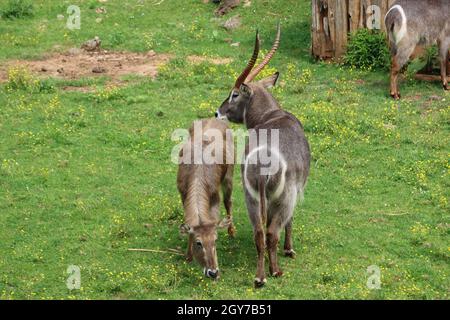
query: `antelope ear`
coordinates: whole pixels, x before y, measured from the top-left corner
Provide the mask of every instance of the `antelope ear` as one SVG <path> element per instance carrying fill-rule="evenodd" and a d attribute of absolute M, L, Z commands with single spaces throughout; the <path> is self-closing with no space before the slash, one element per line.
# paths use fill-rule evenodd
<path fill-rule="evenodd" d="M 267 89 L 271 88 L 275 86 L 279 77 L 279 72 L 276 72 L 276 73 L 270 76 L 258 81 L 257 83 L 261 85 Z"/>
<path fill-rule="evenodd" d="M 250 97 L 253 93 L 253 90 L 246 84 L 241 84 L 240 88 L 239 89 L 240 93 L 244 96 Z"/>
<path fill-rule="evenodd" d="M 225 217 L 225 218 L 220 221 L 217 225 L 218 228 L 225 228 L 230 226 L 232 222 L 232 218 Z"/>
<path fill-rule="evenodd" d="M 191 227 L 187 224 L 181 224 L 179 228 L 180 234 L 185 235 L 190 233 L 191 231 Z"/>

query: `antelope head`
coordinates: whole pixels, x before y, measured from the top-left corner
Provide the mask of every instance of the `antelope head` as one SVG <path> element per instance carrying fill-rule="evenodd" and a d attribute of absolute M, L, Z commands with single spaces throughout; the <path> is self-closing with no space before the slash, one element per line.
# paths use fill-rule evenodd
<path fill-rule="evenodd" d="M 227 228 L 232 222 L 231 218 L 226 217 L 216 224 L 209 224 L 192 227 L 187 224 L 180 225 L 180 234 L 187 234 L 190 238 L 190 246 L 192 246 L 192 252 L 193 256 L 203 269 L 204 276 L 214 279 L 219 279 L 219 267 L 216 248 L 217 232 L 218 229 Z"/>
<path fill-rule="evenodd" d="M 256 82 L 252 82 L 256 77 L 264 68 L 268 64 L 279 47 L 281 31 L 280 24 L 278 24 L 277 36 L 271 49 L 265 58 L 259 65 L 255 67 L 259 52 L 260 42 L 258 31 L 256 33 L 255 44 L 253 54 L 246 67 L 237 79 L 234 86 L 229 95 L 222 104 L 215 114 L 216 118 L 222 119 L 226 119 L 232 122 L 239 123 L 247 123 L 246 118 L 249 114 L 249 108 L 254 105 L 260 108 L 259 113 L 264 112 L 264 109 L 278 107 L 277 103 L 267 90 L 275 85 L 279 76 L 278 72 L 268 77 Z M 256 110 L 252 110 L 254 117 Z"/>

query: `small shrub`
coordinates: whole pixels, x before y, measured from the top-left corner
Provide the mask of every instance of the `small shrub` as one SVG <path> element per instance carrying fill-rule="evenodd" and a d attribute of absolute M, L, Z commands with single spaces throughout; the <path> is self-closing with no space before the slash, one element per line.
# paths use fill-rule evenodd
<path fill-rule="evenodd" d="M 114 32 L 110 34 L 109 38 L 109 42 L 111 46 L 117 46 L 123 44 L 126 39 L 126 37 L 124 33 L 120 32 Z"/>
<path fill-rule="evenodd" d="M 424 55 L 423 59 L 427 64 L 432 64 L 434 60 L 438 57 L 438 47 L 435 45 L 426 48 L 425 57 Z"/>
<path fill-rule="evenodd" d="M 37 91 L 41 93 L 52 93 L 56 91 L 55 86 L 53 81 L 49 79 L 44 79 L 42 80 L 38 80 L 38 81 L 35 88 L 36 90 Z"/>
<path fill-rule="evenodd" d="M 48 93 L 56 91 L 54 85 L 51 80 L 42 80 L 38 79 L 31 74 L 25 67 L 19 66 L 9 68 L 8 73 L 8 81 L 6 87 L 9 91 L 13 91 L 20 90 L 29 92 L 34 93 Z"/>
<path fill-rule="evenodd" d="M 94 95 L 94 98 L 96 102 L 101 103 L 107 101 L 115 100 L 123 97 L 123 95 L 119 87 L 118 87 L 114 85 L 111 85 L 98 89 Z"/>
<path fill-rule="evenodd" d="M 440 64 L 438 54 L 438 48 L 436 45 L 432 45 L 434 46 L 427 47 L 423 56 L 420 57 L 420 62 L 425 63 L 424 67 L 418 72 L 420 73 L 431 74 L 440 69 Z M 439 74 L 439 71 L 437 71 L 437 74 Z"/>
<path fill-rule="evenodd" d="M 36 79 L 31 75 L 27 69 L 23 67 L 17 66 L 12 68 L 8 70 L 8 77 L 7 88 L 10 90 L 29 90 L 34 87 L 36 83 Z"/>
<path fill-rule="evenodd" d="M 31 2 L 27 0 L 9 0 L 6 6 L 1 10 L 0 14 L 3 18 L 8 19 L 12 19 L 29 17 L 34 15 L 34 10 L 33 6 Z"/>
<path fill-rule="evenodd" d="M 347 65 L 358 68 L 370 70 L 379 69 L 385 69 L 389 68 L 390 55 L 384 34 L 380 32 L 366 29 L 361 29 L 350 35 L 347 50 L 347 52 L 344 58 L 344 63 Z"/>

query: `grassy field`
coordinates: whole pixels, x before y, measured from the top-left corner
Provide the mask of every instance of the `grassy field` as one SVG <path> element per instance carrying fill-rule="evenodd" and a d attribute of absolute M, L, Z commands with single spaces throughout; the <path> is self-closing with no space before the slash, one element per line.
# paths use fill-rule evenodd
<path fill-rule="evenodd" d="M 0 299 L 7 299 L 299 299 L 450 299 L 450 263 L 449 144 L 450 96 L 441 89 L 441 84 L 414 81 L 409 73 L 402 83 L 402 100 L 396 103 L 388 97 L 388 72 L 361 71 L 337 65 L 313 61 L 309 55 L 310 27 L 310 6 L 307 0 L 253 0 L 250 7 L 240 7 L 226 17 L 240 13 L 243 25 L 233 32 L 227 32 L 213 16 L 215 6 L 199 0 L 112 0 L 102 3 L 95 0 L 52 1 L 34 0 L 33 16 L 10 20 L 0 18 L 0 66 L 12 59 L 43 59 L 50 54 L 76 47 L 97 35 L 103 40 L 102 47 L 106 50 L 167 53 L 173 58 L 161 68 L 156 78 L 127 76 L 119 83 L 109 81 L 108 77 L 36 80 L 32 74 L 15 70 L 0 86 Z M 266 287 L 258 290 L 252 288 L 257 256 L 244 202 L 239 170 L 235 170 L 234 209 L 237 237 L 230 240 L 224 231 L 219 234 L 218 253 L 222 276 L 216 283 L 203 278 L 199 267 L 174 254 L 131 252 L 127 248 L 165 249 L 178 247 L 184 251 L 187 241 L 177 232 L 184 215 L 175 184 L 177 167 L 169 161 L 171 150 L 176 143 L 170 139 L 174 128 L 188 128 L 194 119 L 211 115 L 227 94 L 251 53 L 256 26 L 260 29 L 264 50 L 270 48 L 278 19 L 282 24 L 282 45 L 266 73 L 281 71 L 281 83 L 273 92 L 285 109 L 294 113 L 303 122 L 312 150 L 312 167 L 304 202 L 297 207 L 294 228 L 295 261 L 281 256 L 280 264 L 286 275 L 278 280 L 270 278 Z M 81 7 L 81 30 L 70 31 L 56 15 L 65 14 L 70 3 Z M 68 290 L 66 284 L 68 265 L 78 265 L 81 270 L 81 290 Z M 381 290 L 369 290 L 367 267 L 377 265 L 381 271 Z M 233 59 L 229 64 L 191 63 L 186 58 L 191 55 Z M 85 87 L 90 90 L 66 91 L 66 86 Z M 99 6 L 106 7 L 106 13 L 95 13 Z M 7 6 L 7 0 L 1 0 L 0 11 Z M 230 46 L 230 39 L 241 46 Z"/>

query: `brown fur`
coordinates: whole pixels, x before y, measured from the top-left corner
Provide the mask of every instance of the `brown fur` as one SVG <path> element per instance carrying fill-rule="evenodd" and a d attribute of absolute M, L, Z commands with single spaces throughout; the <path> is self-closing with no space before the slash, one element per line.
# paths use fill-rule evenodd
<path fill-rule="evenodd" d="M 183 204 L 186 224 L 182 226 L 182 230 L 189 234 L 187 256 L 188 262 L 194 258 L 205 268 L 206 276 L 208 270 L 218 270 L 218 266 L 215 242 L 217 238 L 217 227 L 228 227 L 228 233 L 233 237 L 235 230 L 231 221 L 232 217 L 231 208 L 232 204 L 231 200 L 233 171 L 233 164 L 226 164 L 226 155 L 234 152 L 232 139 L 223 144 L 223 164 L 193 164 L 193 150 L 195 146 L 194 135 L 194 123 L 190 129 L 190 139 L 184 146 L 180 154 L 181 158 L 184 152 L 191 151 L 191 163 L 180 163 L 177 178 L 177 185 Z M 220 130 L 225 141 L 227 126 L 223 121 L 210 119 L 201 121 L 203 132 L 212 128 Z M 220 221 L 220 188 L 223 192 L 225 206 L 228 220 Z M 201 146 L 197 146 L 203 150 L 214 141 L 203 134 Z M 201 247 L 197 244 L 201 243 Z"/>

